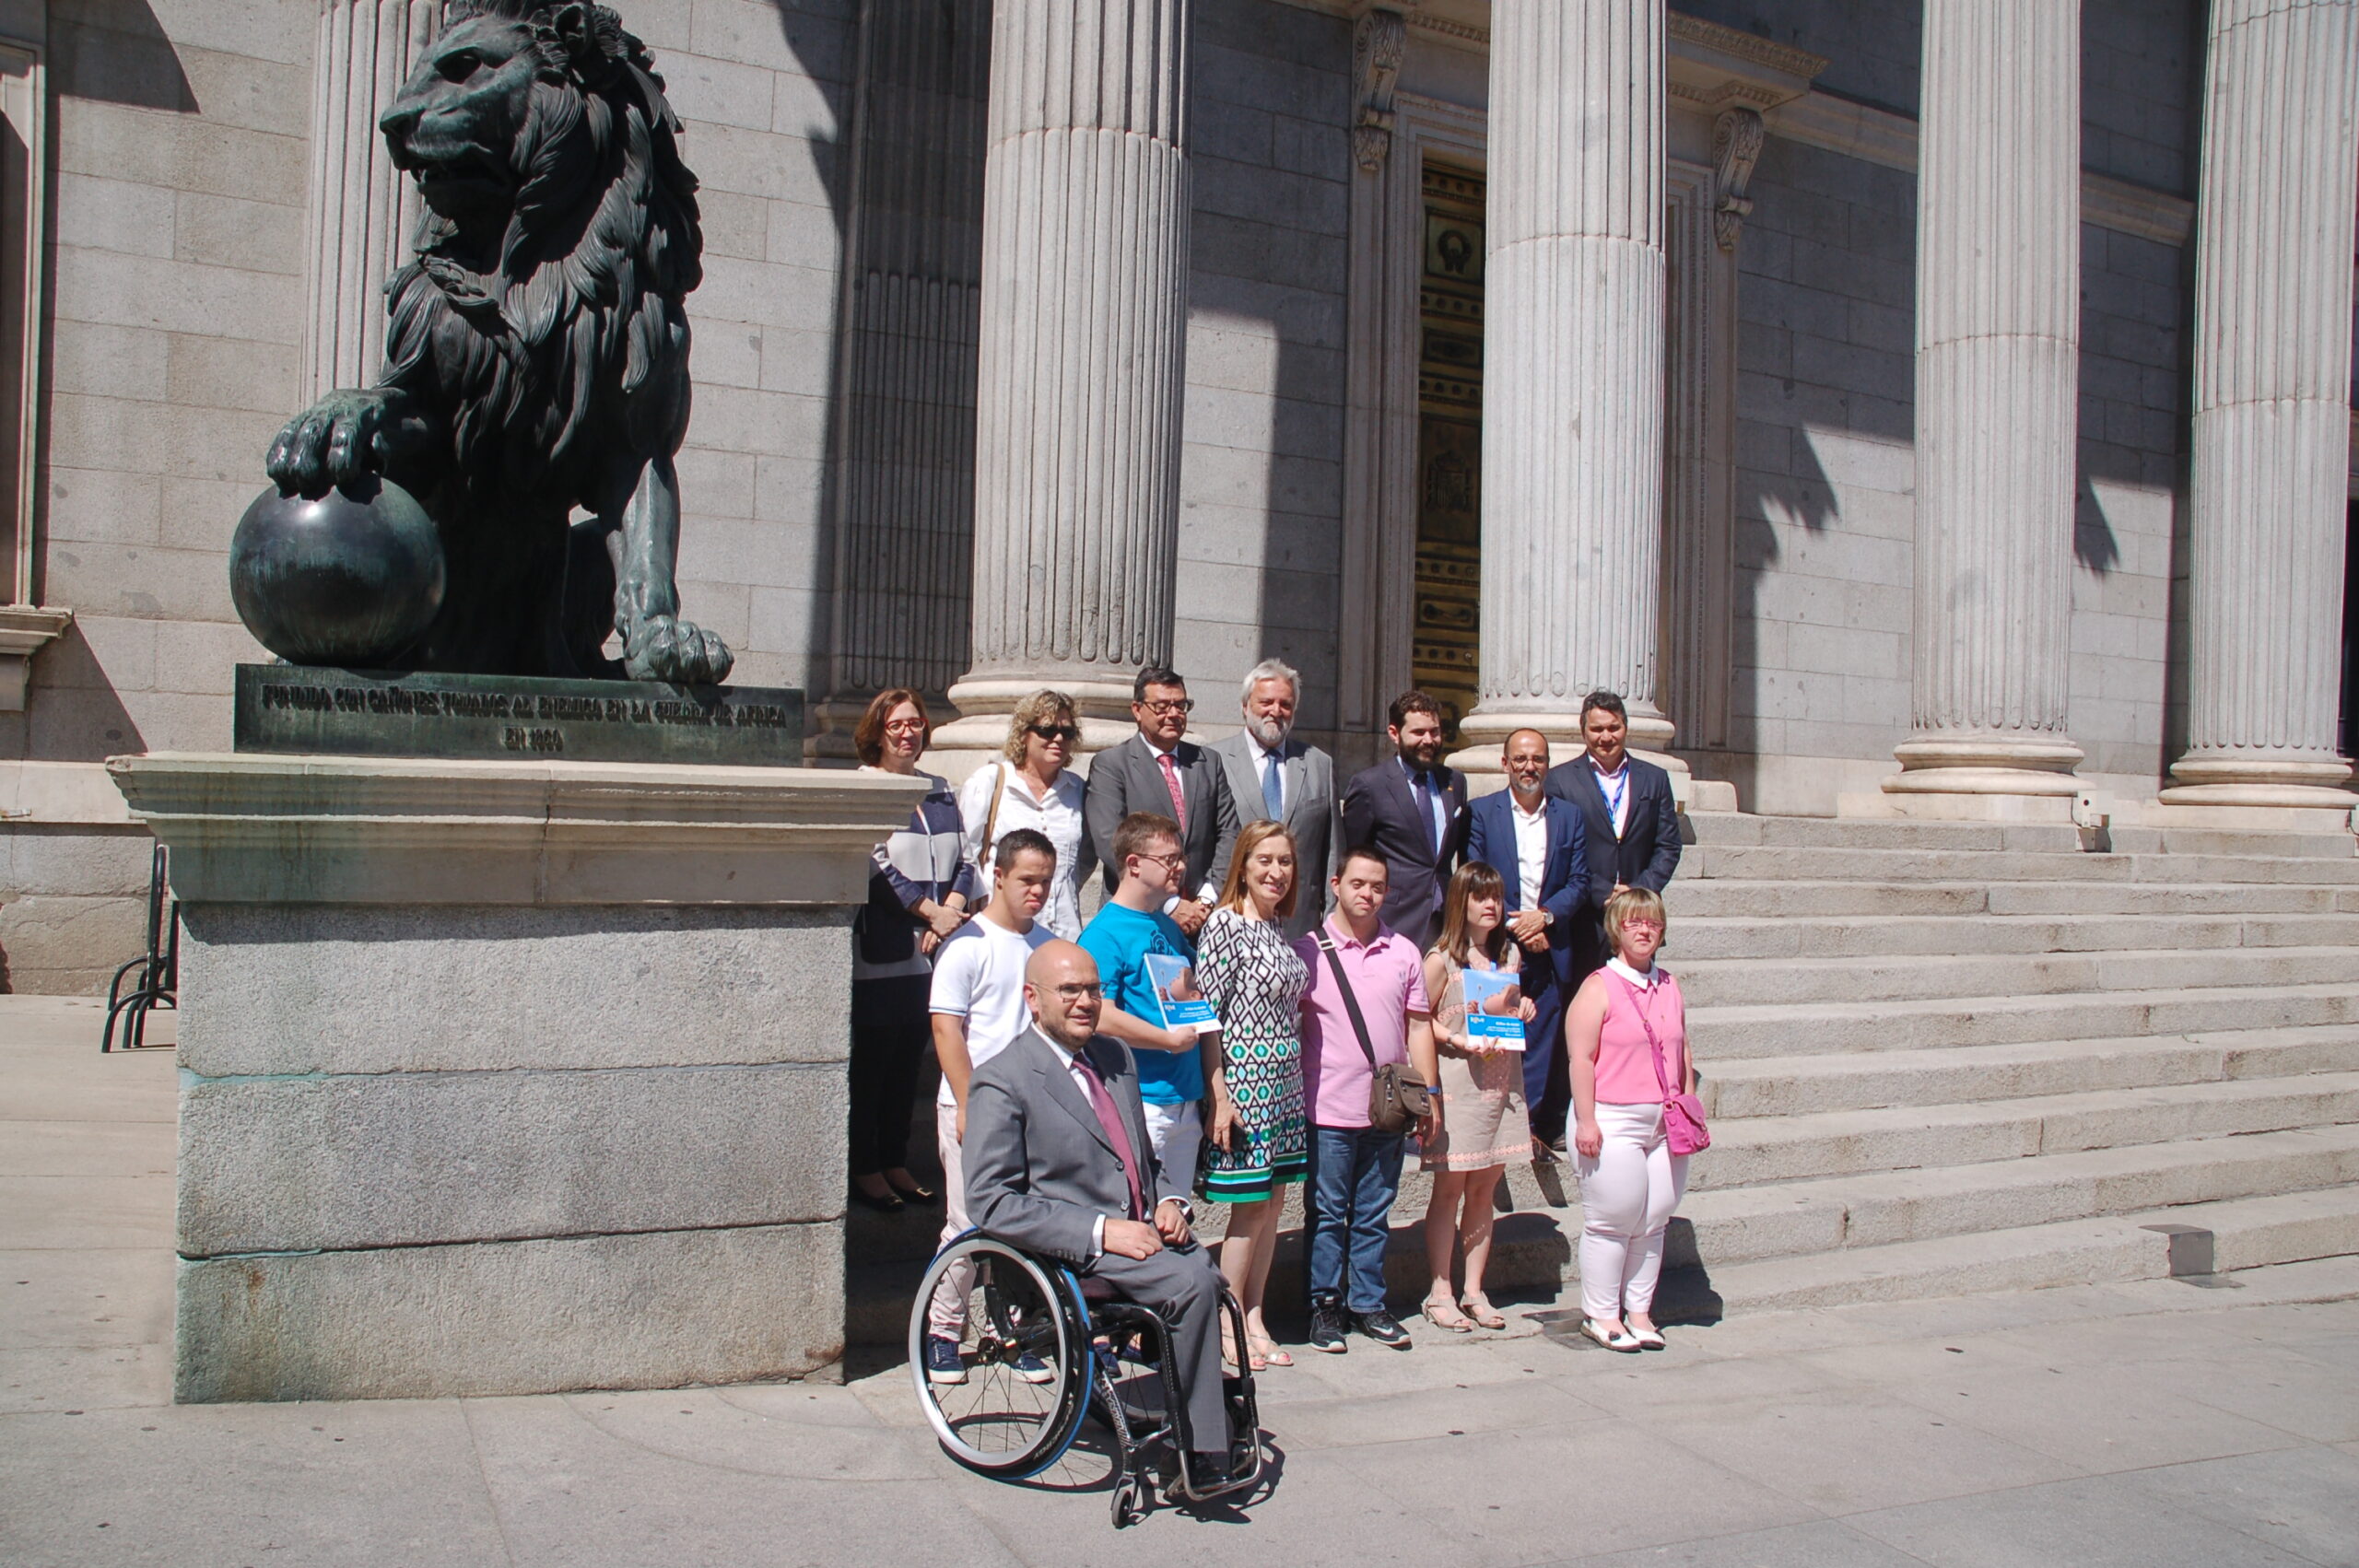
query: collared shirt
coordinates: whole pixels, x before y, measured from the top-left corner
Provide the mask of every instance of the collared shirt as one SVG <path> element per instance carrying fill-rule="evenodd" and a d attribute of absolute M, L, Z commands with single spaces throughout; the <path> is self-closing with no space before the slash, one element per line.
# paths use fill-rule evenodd
<path fill-rule="evenodd" d="M 1070 1051 L 1041 1029 L 1040 1036 L 1062 1059 L 1071 1081 L 1086 1103 L 1092 1103 L 1092 1081 L 1095 1073 L 1084 1067 L 1077 1054 Z M 1173 1201 L 1180 1205 L 1183 1216 L 1193 1221 L 1193 1209 L 1185 1199 L 1175 1196 L 1167 1199 L 1157 1199 L 1151 1188 L 1141 1195 L 1148 1210 L 1145 1218 L 1151 1221 L 1161 1201 Z M 1090 1257 L 1093 1260 L 1103 1253 L 1103 1233 L 1109 1215 L 1100 1214 L 1094 1217 Z M 1138 1161 L 1143 1183 L 1148 1175 L 1147 1152 L 1133 1150 L 1133 1158 Z"/>
<path fill-rule="evenodd" d="M 992 848 L 983 841 L 987 827 L 995 840 L 1012 831 L 1027 828 L 1044 834 L 1057 849 L 1056 876 L 1038 921 L 1062 939 L 1077 941 L 1082 929 L 1078 886 L 1094 864 L 1083 814 L 1084 781 L 1076 772 L 1063 770 L 1045 799 L 1035 799 L 1033 779 L 1003 759 L 979 768 L 963 785 L 958 799 L 965 857 L 975 869 L 986 896 L 992 884 L 988 863 Z M 991 814 L 995 792 L 999 798 L 996 819 Z M 1004 789 L 996 782 L 1004 773 Z"/>
<path fill-rule="evenodd" d="M 1162 758 L 1170 758 L 1184 799 L 1186 770 L 1176 756 L 1177 743 L 1169 747 L 1160 746 L 1140 731 L 1139 737 L 1154 758 L 1158 778 L 1162 776 Z M 1210 868 L 1211 873 L 1195 895 L 1196 901 L 1209 906 L 1217 902 L 1220 891 L 1219 883 L 1215 878 L 1225 873 L 1225 868 Z M 1175 893 L 1167 899 L 1163 911 L 1168 915 L 1175 912 L 1182 897 Z M 1187 825 L 1182 821 L 1183 848 Z"/>
<path fill-rule="evenodd" d="M 1426 808 L 1431 819 L 1431 840 L 1437 847 L 1447 841 L 1450 801 L 1445 786 L 1446 774 L 1441 769 L 1421 770 L 1411 766 L 1404 757 L 1399 762 L 1414 800 L 1417 799 L 1420 772 L 1424 772 L 1428 784 Z M 1440 891 L 1438 886 L 1437 900 Z"/>
<path fill-rule="evenodd" d="M 1431 1007 L 1424 986 L 1422 958 L 1414 943 L 1380 925 L 1375 938 L 1363 946 L 1340 919 L 1331 917 L 1319 930 L 1297 940 L 1292 946 L 1309 970 L 1309 984 L 1301 1000 L 1304 1096 L 1315 1125 L 1337 1128 L 1367 1128 L 1372 1070 L 1368 1056 L 1362 1052 L 1332 965 L 1316 942 L 1320 930 L 1332 941 L 1361 1011 L 1376 1064 L 1406 1062 L 1410 1018 L 1430 1016 Z"/>
<path fill-rule="evenodd" d="M 1629 759 L 1625 752 L 1621 766 L 1611 773 L 1599 766 L 1593 754 L 1585 754 L 1586 759 L 1597 775 L 1600 788 L 1608 806 L 1613 828 L 1617 839 L 1623 835 L 1628 816 L 1630 775 Z"/>
<path fill-rule="evenodd" d="M 1608 959 L 1606 966 L 1642 991 L 1649 990 L 1664 977 L 1661 965 L 1653 965 L 1643 975 L 1618 956 Z"/>
<path fill-rule="evenodd" d="M 1528 813 L 1510 792 L 1509 802 L 1517 848 L 1520 891 L 1519 910 L 1537 909 L 1541 905 L 1543 877 L 1548 850 L 1546 798 L 1542 797 L 1537 810 Z"/>

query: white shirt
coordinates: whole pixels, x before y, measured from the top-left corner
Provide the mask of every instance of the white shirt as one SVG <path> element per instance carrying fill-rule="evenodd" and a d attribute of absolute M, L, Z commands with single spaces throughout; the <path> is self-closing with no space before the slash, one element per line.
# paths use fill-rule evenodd
<path fill-rule="evenodd" d="M 1023 994 L 1023 974 L 1032 952 L 1056 937 L 1039 921 L 1027 933 L 1013 932 L 984 914 L 959 927 L 935 952 L 929 1012 L 965 1018 L 969 1064 L 978 1067 L 1010 1046 L 1032 1023 Z M 938 1106 L 953 1106 L 957 1100 L 945 1075 L 937 1096 Z"/>
<path fill-rule="evenodd" d="M 1662 972 L 1658 964 L 1643 974 L 1634 968 L 1618 956 L 1608 959 L 1606 966 L 1641 991 L 1650 990 L 1661 979 Z"/>
<path fill-rule="evenodd" d="M 1630 775 L 1628 755 L 1625 752 L 1621 766 L 1610 774 L 1598 766 L 1592 754 L 1586 758 L 1597 775 L 1599 785 L 1607 803 L 1613 829 L 1617 839 L 1623 836 L 1628 816 Z"/>
<path fill-rule="evenodd" d="M 1509 802 L 1516 841 L 1520 897 L 1518 907 L 1526 911 L 1541 907 L 1541 890 L 1548 848 L 1545 797 L 1541 798 L 1538 810 L 1527 813 L 1510 791 Z"/>
<path fill-rule="evenodd" d="M 1084 782 L 1078 774 L 1065 769 L 1046 800 L 1035 800 L 1033 779 L 1003 759 L 980 767 L 963 785 L 958 795 L 965 858 L 977 867 L 986 895 L 992 884 L 989 847 L 983 842 L 987 826 L 993 841 L 1012 831 L 1027 828 L 1044 834 L 1058 850 L 1057 875 L 1038 921 L 1059 937 L 1077 942 L 1083 926 L 1079 911 L 1079 886 L 1085 869 L 1083 849 L 1087 838 L 1083 813 Z M 991 817 L 994 791 L 1000 795 L 996 821 Z M 996 782 L 1003 775 L 1006 781 L 1003 790 Z"/>

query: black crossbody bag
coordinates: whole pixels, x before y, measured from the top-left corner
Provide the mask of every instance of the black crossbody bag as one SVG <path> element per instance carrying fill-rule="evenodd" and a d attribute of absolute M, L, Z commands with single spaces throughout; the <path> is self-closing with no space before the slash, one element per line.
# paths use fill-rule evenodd
<path fill-rule="evenodd" d="M 1353 988 L 1341 963 L 1338 950 L 1323 927 L 1315 935 L 1316 945 L 1324 954 L 1337 983 L 1359 1047 L 1369 1062 L 1372 1073 L 1368 1108 L 1371 1129 L 1387 1134 L 1402 1134 L 1431 1113 L 1430 1089 L 1405 1063 L 1377 1063 L 1370 1037 Z"/>

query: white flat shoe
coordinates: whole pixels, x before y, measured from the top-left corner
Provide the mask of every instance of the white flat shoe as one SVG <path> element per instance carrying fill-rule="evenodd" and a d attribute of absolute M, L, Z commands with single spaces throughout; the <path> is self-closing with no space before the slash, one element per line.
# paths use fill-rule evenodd
<path fill-rule="evenodd" d="M 1661 1351 L 1667 1348 L 1665 1339 L 1657 1329 L 1643 1330 L 1630 1330 L 1632 1337 L 1640 1349 L 1649 1351 Z"/>
<path fill-rule="evenodd" d="M 1580 1326 L 1580 1332 L 1603 1348 L 1621 1353 L 1636 1353 L 1640 1348 L 1640 1341 L 1625 1328 L 1610 1335 L 1595 1320 L 1584 1317 Z"/>

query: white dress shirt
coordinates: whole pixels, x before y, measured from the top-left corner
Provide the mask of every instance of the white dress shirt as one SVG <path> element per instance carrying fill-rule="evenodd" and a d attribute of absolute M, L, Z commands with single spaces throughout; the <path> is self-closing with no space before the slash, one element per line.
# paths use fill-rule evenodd
<path fill-rule="evenodd" d="M 1057 849 L 1057 874 L 1038 920 L 1063 940 L 1078 941 L 1083 925 L 1079 911 L 1079 883 L 1083 873 L 1082 848 L 1087 837 L 1083 813 L 1084 783 L 1079 774 L 1065 769 L 1045 800 L 1034 798 L 1034 780 L 1003 758 L 980 767 L 963 784 L 958 796 L 966 858 L 978 868 L 986 895 L 992 883 L 989 846 L 982 842 L 987 825 L 995 840 L 1012 831 L 1027 828 L 1042 833 Z M 1000 795 L 996 820 L 991 816 L 994 790 Z M 1006 782 L 1003 790 L 996 782 L 1003 773 Z"/>
<path fill-rule="evenodd" d="M 1529 910 L 1540 908 L 1544 867 L 1548 851 L 1546 802 L 1543 796 L 1537 810 L 1527 813 L 1510 791 L 1510 806 L 1517 849 L 1520 889 L 1519 909 Z"/>
<path fill-rule="evenodd" d="M 1163 777 L 1163 758 L 1172 758 L 1173 775 L 1178 778 L 1184 801 L 1186 773 L 1176 759 L 1176 747 L 1167 748 L 1158 746 L 1142 733 L 1140 737 L 1156 761 L 1156 770 L 1159 778 Z M 1210 868 L 1213 876 L 1207 878 L 1195 895 L 1197 902 L 1209 906 L 1217 903 L 1220 894 L 1220 883 L 1212 878 L 1225 874 L 1226 868 Z M 1176 910 L 1181 896 L 1175 893 L 1167 900 L 1163 912 L 1168 916 Z M 1182 846 L 1184 850 L 1186 825 L 1182 821 Z"/>
<path fill-rule="evenodd" d="M 1610 774 L 1598 766 L 1593 755 L 1586 757 L 1597 776 L 1600 788 L 1608 806 L 1613 829 L 1617 840 L 1623 836 L 1628 816 L 1630 775 L 1629 761 L 1625 753 L 1621 766 Z"/>

